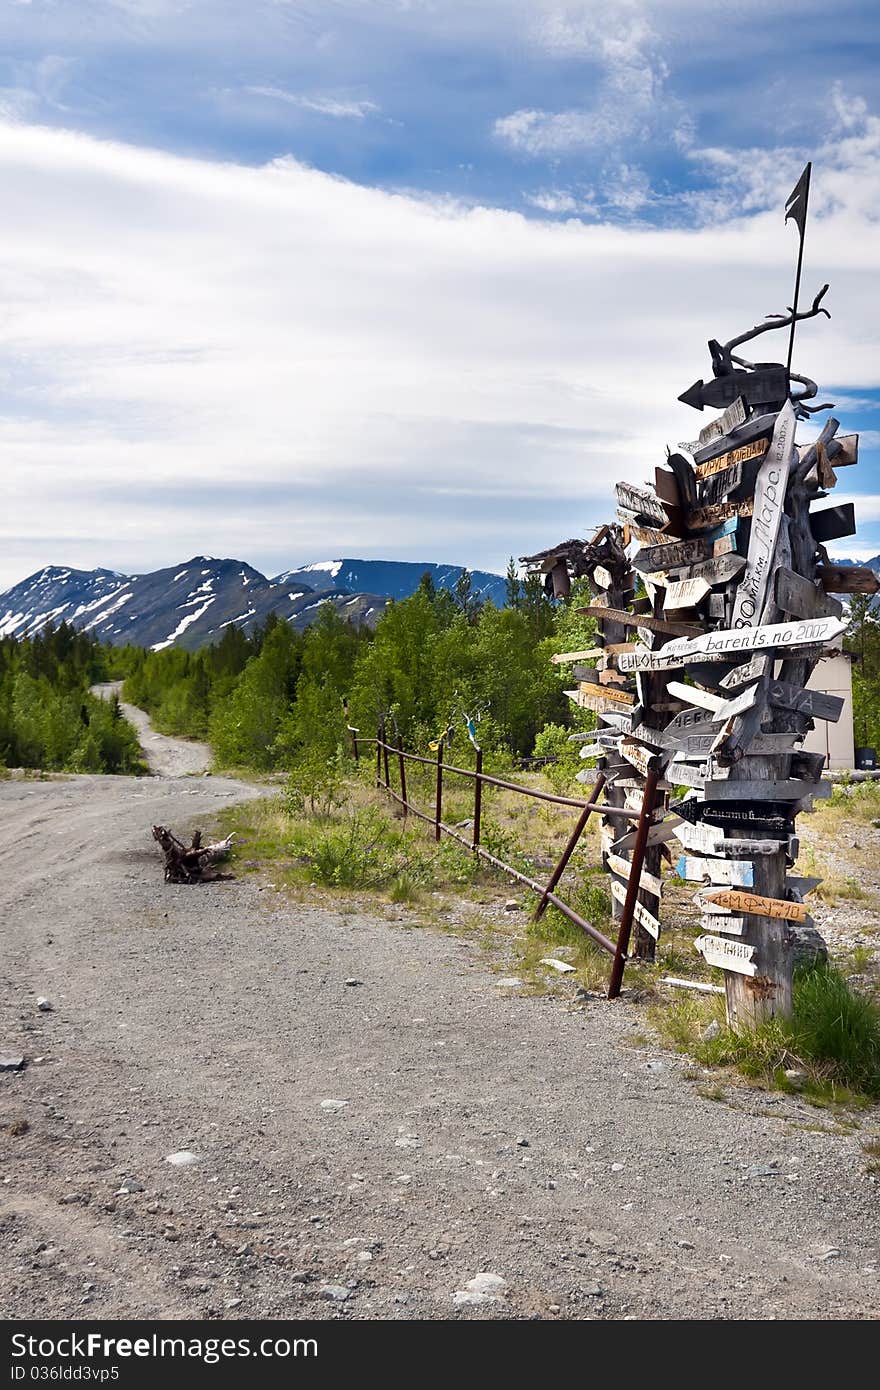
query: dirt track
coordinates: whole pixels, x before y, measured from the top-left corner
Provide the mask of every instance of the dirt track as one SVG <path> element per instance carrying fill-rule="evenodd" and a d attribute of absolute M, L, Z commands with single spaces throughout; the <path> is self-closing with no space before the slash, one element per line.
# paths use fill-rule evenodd
<path fill-rule="evenodd" d="M 191 888 L 165 886 L 149 831 L 157 820 L 181 829 L 257 791 L 222 779 L 78 779 L 0 782 L 0 909 L 3 933 L 0 1053 L 23 1052 L 27 1068 L 0 1074 L 0 1307 L 7 1317 L 275 1317 L 872 1318 L 877 1310 L 878 1203 L 855 1132 L 836 1132 L 833 1120 L 796 1099 L 742 1090 L 730 1105 L 701 1097 L 683 1062 L 639 1042 L 644 1012 L 631 1002 L 574 1008 L 558 997 L 524 997 L 501 988 L 474 942 L 384 921 L 293 905 L 251 880 Z M 452 1295 L 485 1270 L 507 1281 L 496 1302 L 460 1309 Z M 176 1169 L 165 1158 L 179 1149 L 196 1151 L 201 1162 Z"/>

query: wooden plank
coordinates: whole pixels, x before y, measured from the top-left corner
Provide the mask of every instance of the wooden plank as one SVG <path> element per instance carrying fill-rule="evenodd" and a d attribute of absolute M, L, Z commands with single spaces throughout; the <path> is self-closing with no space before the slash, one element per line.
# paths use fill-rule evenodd
<path fill-rule="evenodd" d="M 683 762 L 673 761 L 669 766 L 667 771 L 668 779 L 676 786 L 681 785 L 702 790 L 705 784 L 706 774 L 702 769 Z"/>
<path fill-rule="evenodd" d="M 737 369 L 730 373 L 715 377 L 704 383 L 701 379 L 677 398 L 683 402 L 701 410 L 707 405 L 719 408 L 733 404 L 740 395 L 750 404 L 758 405 L 785 401 L 789 390 L 789 378 L 785 367 L 780 364 L 767 364 L 748 371 Z"/>
<path fill-rule="evenodd" d="M 630 878 L 632 867 L 631 862 L 612 852 L 606 855 L 607 866 L 610 871 L 617 874 L 627 882 Z M 648 892 L 659 898 L 662 894 L 662 879 L 656 875 L 643 868 L 640 875 L 639 884 L 640 890 Z"/>
<path fill-rule="evenodd" d="M 620 754 L 645 777 L 652 771 L 661 772 L 667 760 L 665 757 L 652 753 L 641 744 L 632 741 L 626 737 L 622 737 L 618 742 L 617 747 Z"/>
<path fill-rule="evenodd" d="M 700 537 L 685 541 L 647 546 L 638 551 L 632 562 L 635 569 L 643 573 L 651 573 L 707 560 L 710 555 L 709 543 Z"/>
<path fill-rule="evenodd" d="M 820 886 L 824 882 L 821 878 L 810 876 L 788 876 L 786 880 L 786 888 L 797 894 L 799 900 L 803 902 L 803 898 Z"/>
<path fill-rule="evenodd" d="M 593 660 L 601 658 L 605 653 L 605 649 L 601 647 L 596 647 L 588 649 L 574 652 L 552 654 L 550 658 L 551 664 L 565 664 L 588 660 Z"/>
<path fill-rule="evenodd" d="M 704 578 L 690 578 L 680 582 L 668 584 L 666 588 L 664 607 L 664 611 L 674 611 L 696 607 L 706 596 L 709 592 L 711 586 Z"/>
<path fill-rule="evenodd" d="M 624 715 L 616 711 L 604 709 L 600 712 L 600 717 L 606 723 L 611 725 L 615 728 L 622 732 L 628 733 L 632 731 L 633 725 L 633 715 Z"/>
<path fill-rule="evenodd" d="M 816 572 L 817 578 L 827 593 L 860 593 L 873 594 L 880 591 L 880 579 L 869 566 L 840 566 L 829 564 L 817 566 Z"/>
<path fill-rule="evenodd" d="M 729 801 L 725 803 L 687 800 L 671 803 L 670 809 L 693 823 L 701 821 L 717 827 L 767 831 L 780 838 L 791 835 L 795 809 L 793 803 L 780 801 L 761 804 L 757 804 L 751 800 Z M 732 783 L 742 791 L 751 792 L 752 783 Z"/>
<path fill-rule="evenodd" d="M 675 477 L 681 505 L 689 509 L 697 504 L 696 477 L 693 462 L 680 453 L 671 453 L 667 459 L 667 464 Z"/>
<path fill-rule="evenodd" d="M 738 396 L 724 411 L 720 416 L 710 422 L 700 430 L 696 448 L 704 448 L 722 438 L 745 423 L 749 411 L 743 396 Z"/>
<path fill-rule="evenodd" d="M 706 801 L 740 800 L 745 790 L 749 798 L 758 801 L 797 801 L 806 796 L 826 797 L 831 795 L 832 786 L 829 781 L 808 782 L 792 778 L 783 780 L 769 779 L 757 779 L 751 782 L 724 780 L 708 780 L 704 789 Z"/>
<path fill-rule="evenodd" d="M 722 846 L 724 842 L 723 829 L 699 822 L 694 823 L 684 820 L 676 828 L 675 835 L 685 849 L 707 853 L 716 853 L 720 851 L 715 847 Z"/>
<path fill-rule="evenodd" d="M 729 494 L 738 490 L 743 483 L 744 463 L 737 462 L 720 471 L 716 472 L 702 483 L 700 501 L 701 507 L 709 506 L 729 498 Z"/>
<path fill-rule="evenodd" d="M 814 782 L 821 778 L 821 774 L 825 767 L 826 756 L 824 752 L 819 751 L 815 752 L 800 751 L 792 756 L 789 772 L 791 776 L 800 778 L 808 782 Z"/>
<path fill-rule="evenodd" d="M 803 689 L 791 683 L 779 680 L 771 680 L 768 687 L 767 695 L 768 703 L 773 707 L 794 711 L 812 718 L 817 718 L 832 722 L 838 722 L 844 706 L 844 698 L 808 689 Z"/>
<path fill-rule="evenodd" d="M 839 618 L 830 616 L 807 620 L 709 631 L 696 636 L 668 642 L 656 652 L 641 647 L 619 659 L 618 666 L 621 671 L 668 670 L 706 657 L 730 655 L 765 648 L 793 648 L 798 646 L 823 644 L 834 640 L 845 631 L 846 624 Z"/>
<path fill-rule="evenodd" d="M 675 834 L 678 820 L 675 816 L 660 822 L 656 822 L 650 826 L 648 831 L 647 846 L 652 846 L 664 844 Z M 620 854 L 625 853 L 632 849 L 636 843 L 637 829 L 625 834 L 614 841 L 612 848 L 614 852 Z"/>
<path fill-rule="evenodd" d="M 590 744 L 585 744 L 579 751 L 580 758 L 584 759 L 600 757 L 604 755 L 605 751 L 604 747 L 600 744 L 595 742 Z"/>
<path fill-rule="evenodd" d="M 603 685 L 581 680 L 577 689 L 582 693 L 593 698 L 603 699 L 614 705 L 630 707 L 635 706 L 636 700 L 635 695 L 612 686 Z"/>
<path fill-rule="evenodd" d="M 667 526 L 661 529 L 643 527 L 631 522 L 629 526 L 630 537 L 642 546 L 660 545 L 675 542 L 680 542 L 680 538 L 671 534 Z"/>
<path fill-rule="evenodd" d="M 658 523 L 662 527 L 667 521 L 667 514 L 662 504 L 653 491 L 636 487 L 624 482 L 618 482 L 615 486 L 616 497 L 619 506 L 648 520 Z"/>
<path fill-rule="evenodd" d="M 675 715 L 666 727 L 666 733 L 676 733 L 689 734 L 693 733 L 710 734 L 713 739 L 717 736 L 717 729 L 713 728 L 712 721 L 707 720 L 705 711 L 701 709 L 689 708 Z"/>
<path fill-rule="evenodd" d="M 775 563 L 774 558 L 779 536 L 789 475 L 794 456 L 795 414 L 790 400 L 786 399 L 785 404 L 777 417 L 769 450 L 758 474 L 754 500 L 754 514 L 750 536 L 746 569 L 735 596 L 732 618 L 733 628 L 754 627 L 759 624 Z"/>
<path fill-rule="evenodd" d="M 728 431 L 722 437 L 714 437 L 703 442 L 699 441 L 692 451 L 697 469 L 708 462 L 724 458 L 729 452 L 738 450 L 758 440 L 763 440 L 765 449 L 769 444 L 776 418 L 776 413 L 766 413 L 745 421 Z M 727 466 L 726 462 L 721 466 Z"/>
<path fill-rule="evenodd" d="M 606 590 L 612 588 L 613 584 L 612 576 L 604 566 L 598 564 L 593 567 L 592 576 L 593 580 L 601 589 Z"/>
<path fill-rule="evenodd" d="M 800 733 L 789 734 L 757 734 L 751 741 L 744 756 L 779 755 L 791 752 L 807 735 Z M 691 733 L 683 737 L 677 750 L 677 756 L 690 758 L 710 755 L 718 739 L 718 726 L 710 726 L 710 731 L 703 733 Z"/>
<path fill-rule="evenodd" d="M 754 503 L 752 499 L 747 499 L 740 502 L 723 502 L 693 509 L 685 514 L 687 530 L 700 531 L 710 531 L 725 522 L 753 516 Z"/>
<path fill-rule="evenodd" d="M 647 931 L 655 940 L 659 938 L 660 928 L 660 923 L 637 898 L 634 907 L 634 920 Z M 627 896 L 627 886 L 613 877 L 610 881 L 610 888 L 612 896 L 621 904 L 625 903 Z"/>
<path fill-rule="evenodd" d="M 777 605 L 786 613 L 797 619 L 810 619 L 826 616 L 842 617 L 843 607 L 839 602 L 828 597 L 822 588 L 784 566 L 780 566 L 775 572 L 774 581 L 774 598 Z"/>
<path fill-rule="evenodd" d="M 680 508 L 682 500 L 675 475 L 669 470 L 658 465 L 655 469 L 655 491 L 658 498 L 669 507 Z"/>
<path fill-rule="evenodd" d="M 768 654 L 760 653 L 751 657 L 749 661 L 736 667 L 725 676 L 720 683 L 721 687 L 728 690 L 735 690 L 741 686 L 760 679 L 766 672 L 770 659 Z"/>
<path fill-rule="evenodd" d="M 581 689 L 573 690 L 568 690 L 564 692 L 578 708 L 587 709 L 600 714 L 615 707 L 616 702 L 610 698 L 606 698 L 605 690 L 611 688 L 596 687 L 596 689 L 602 691 L 602 696 L 596 696 Z"/>
<path fill-rule="evenodd" d="M 731 468 L 755 460 L 761 460 L 767 452 L 771 432 L 768 430 L 756 439 L 724 451 L 713 458 L 696 464 L 695 470 L 697 478 L 702 481 L 727 471 Z"/>
<path fill-rule="evenodd" d="M 803 923 L 808 915 L 806 907 L 801 903 L 778 899 L 733 888 L 712 891 L 703 895 L 706 900 L 738 912 L 766 917 Z"/>
<path fill-rule="evenodd" d="M 666 688 L 669 694 L 701 709 L 705 709 L 715 713 L 725 706 L 726 702 L 723 698 L 694 686 L 688 685 L 682 682 L 669 681 Z"/>
<path fill-rule="evenodd" d="M 725 935 L 738 937 L 743 935 L 746 929 L 748 919 L 742 916 L 714 914 L 707 911 L 701 915 L 700 927 L 704 933 Z"/>
<path fill-rule="evenodd" d="M 809 526 L 815 541 L 822 543 L 852 535 L 856 533 L 855 508 L 853 503 L 847 503 L 826 508 L 809 514 Z"/>
<path fill-rule="evenodd" d="M 718 966 L 724 970 L 755 977 L 758 969 L 753 960 L 755 950 L 754 946 L 713 935 L 703 935 L 695 940 L 694 946 L 709 964 Z"/>
<path fill-rule="evenodd" d="M 616 623 L 631 628 L 643 627 L 650 631 L 666 635 L 691 637 L 699 630 L 692 624 L 684 624 L 655 619 L 645 615 L 638 615 L 619 609 L 603 608 L 595 603 L 576 609 L 576 612 L 587 616 L 599 618 L 606 622 Z"/>
<path fill-rule="evenodd" d="M 747 564 L 745 557 L 732 552 L 711 557 L 703 561 L 691 565 L 691 576 L 698 578 L 704 578 L 711 586 L 726 584 L 741 573 Z"/>
<path fill-rule="evenodd" d="M 744 887 L 752 887 L 754 883 L 754 865 L 743 860 L 712 859 L 683 855 L 678 859 L 676 871 L 679 878 L 692 881 L 707 881 L 713 884 Z"/>

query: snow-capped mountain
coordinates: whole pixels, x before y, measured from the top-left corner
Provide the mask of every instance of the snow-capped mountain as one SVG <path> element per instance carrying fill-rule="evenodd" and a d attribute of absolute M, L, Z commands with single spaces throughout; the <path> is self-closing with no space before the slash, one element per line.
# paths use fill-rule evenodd
<path fill-rule="evenodd" d="M 117 646 L 129 642 L 158 650 L 175 644 L 191 649 L 221 638 L 224 627 L 234 622 L 246 631 L 273 612 L 302 630 L 315 620 L 322 602 L 330 600 L 342 615 L 358 623 L 374 624 L 385 607 L 385 599 L 376 595 L 324 592 L 295 579 L 275 584 L 249 565 L 237 560 L 197 556 L 181 566 L 132 577 L 105 570 L 85 571 L 49 566 L 0 595 L 0 636 L 33 636 L 48 624 L 69 623 Z"/>
<path fill-rule="evenodd" d="M 302 630 L 316 619 L 322 603 L 329 601 L 348 620 L 373 627 L 389 599 L 402 599 L 413 593 L 427 570 L 438 588 L 453 588 L 461 572 L 460 566 L 352 559 L 322 562 L 297 568 L 270 579 L 240 560 L 197 556 L 182 565 L 132 577 L 104 569 L 84 571 L 50 565 L 0 595 L 0 636 L 33 636 L 49 624 L 67 622 L 117 646 L 128 642 L 158 650 L 175 644 L 191 650 L 218 639 L 231 622 L 247 631 L 273 612 Z M 500 576 L 478 571 L 472 573 L 472 592 L 503 606 L 505 599 L 505 580 Z"/>
<path fill-rule="evenodd" d="M 300 581 L 322 590 L 346 590 L 350 592 L 371 592 L 388 598 L 401 599 L 413 594 L 425 572 L 430 574 L 436 588 L 453 589 L 462 571 L 462 566 L 428 563 L 354 559 L 347 558 L 313 563 L 288 571 L 272 580 L 276 584 L 284 584 L 290 581 Z M 483 599 L 490 599 L 499 607 L 505 606 L 506 598 L 505 579 L 497 574 L 471 570 L 471 591 Z"/>

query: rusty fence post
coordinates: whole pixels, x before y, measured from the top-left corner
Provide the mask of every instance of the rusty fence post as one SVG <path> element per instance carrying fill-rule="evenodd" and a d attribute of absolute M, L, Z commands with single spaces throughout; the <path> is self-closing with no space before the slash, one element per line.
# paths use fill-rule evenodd
<path fill-rule="evenodd" d="M 441 838 L 442 800 L 443 756 L 444 740 L 441 735 L 438 746 L 436 764 L 436 793 L 435 816 L 435 840 L 439 842 Z"/>
<path fill-rule="evenodd" d="M 376 769 L 376 783 L 377 787 L 382 787 L 382 763 L 381 740 L 381 726 L 377 726 L 376 747 L 376 758 L 377 762 Z"/>
<path fill-rule="evenodd" d="M 607 995 L 609 999 L 617 998 L 620 993 L 637 898 L 640 887 L 641 872 L 644 861 L 658 781 L 659 773 L 651 771 L 647 775 L 634 845 L 626 896 L 620 921 L 618 939 L 610 976 Z"/>
<path fill-rule="evenodd" d="M 476 850 L 480 847 L 482 795 L 482 775 L 483 753 L 481 748 L 477 748 L 476 754 L 475 779 L 474 814 L 472 848 Z"/>
<path fill-rule="evenodd" d="M 360 759 L 359 746 L 359 740 L 358 735 L 360 730 L 348 725 L 348 731 L 352 736 L 352 747 L 355 764 L 359 764 Z"/>
<path fill-rule="evenodd" d="M 402 744 L 402 737 L 398 733 L 397 742 L 397 747 L 401 788 L 401 795 L 403 807 L 403 818 L 406 819 L 408 811 L 408 805 L 406 779 L 405 762 Z"/>
<path fill-rule="evenodd" d="M 601 792 L 606 779 L 604 773 L 599 772 L 595 783 L 588 798 L 588 804 L 583 810 L 572 832 L 568 842 L 549 880 L 533 915 L 533 922 L 540 920 L 548 904 L 548 895 L 554 891 L 561 877 L 564 872 L 591 815 L 594 809 L 594 804 Z"/>
<path fill-rule="evenodd" d="M 384 722 L 383 720 L 381 732 L 382 752 L 384 772 L 384 784 L 386 789 L 390 789 L 390 775 L 389 768 L 388 749 L 386 741 L 386 731 Z"/>

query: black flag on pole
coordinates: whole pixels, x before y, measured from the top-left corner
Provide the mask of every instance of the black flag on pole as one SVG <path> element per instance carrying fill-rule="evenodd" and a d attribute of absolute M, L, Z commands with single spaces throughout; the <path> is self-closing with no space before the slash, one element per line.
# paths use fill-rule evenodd
<path fill-rule="evenodd" d="M 798 226 L 801 238 L 804 236 L 810 185 L 811 163 L 807 163 L 795 187 L 786 202 L 785 222 L 793 218 Z"/>

